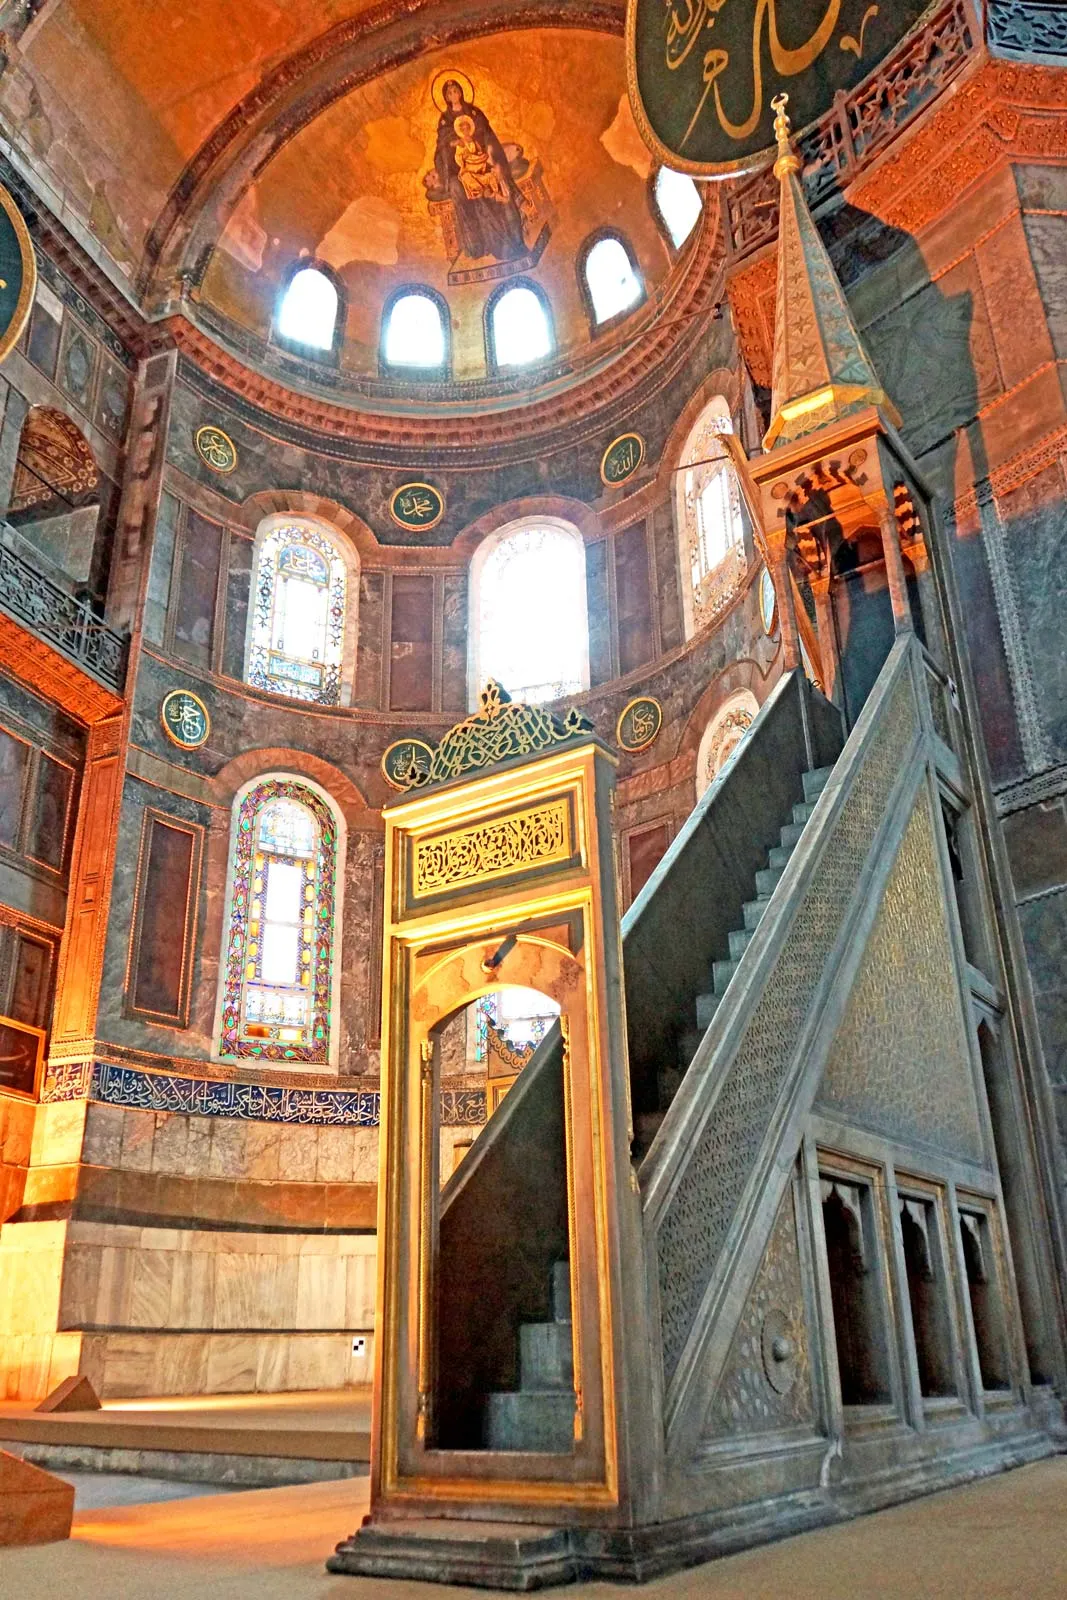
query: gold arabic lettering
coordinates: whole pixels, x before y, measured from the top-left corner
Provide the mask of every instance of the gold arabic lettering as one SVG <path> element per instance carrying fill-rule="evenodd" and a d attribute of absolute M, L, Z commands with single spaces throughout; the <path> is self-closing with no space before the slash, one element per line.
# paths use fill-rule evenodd
<path fill-rule="evenodd" d="M 825 49 L 832 36 L 840 14 L 842 0 L 830 0 L 822 21 L 805 44 L 794 49 L 784 47 L 779 39 L 776 0 L 757 0 L 754 12 L 752 36 L 753 104 L 750 114 L 741 122 L 731 121 L 724 108 L 719 83 L 730 64 L 730 51 L 712 48 L 705 53 L 702 73 L 704 90 L 681 143 L 686 144 L 702 113 L 709 96 L 714 92 L 716 114 L 723 130 L 730 138 L 740 141 L 748 138 L 757 126 L 763 111 L 763 79 L 762 48 L 763 26 L 766 20 L 768 44 L 775 73 L 784 78 L 795 76 L 810 66 Z M 697 38 L 704 28 L 712 28 L 725 0 L 685 0 L 686 10 L 682 16 L 672 7 L 667 25 L 666 64 L 671 71 L 677 69 L 690 53 Z"/>

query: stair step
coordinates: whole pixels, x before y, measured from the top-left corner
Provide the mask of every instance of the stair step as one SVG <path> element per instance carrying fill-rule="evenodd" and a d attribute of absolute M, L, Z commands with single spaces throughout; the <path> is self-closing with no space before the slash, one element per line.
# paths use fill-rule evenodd
<path fill-rule="evenodd" d="M 744 923 L 745 928 L 754 932 L 761 920 L 769 903 L 769 897 L 762 897 L 752 901 L 746 902 L 743 907 Z"/>
<path fill-rule="evenodd" d="M 558 1324 L 569 1324 L 571 1320 L 571 1290 L 569 1261 L 563 1260 L 553 1264 L 551 1271 L 551 1303 L 553 1320 Z"/>
<path fill-rule="evenodd" d="M 780 841 L 782 846 L 788 849 L 794 848 L 799 843 L 805 824 L 792 822 L 782 826 L 780 833 Z"/>
<path fill-rule="evenodd" d="M 830 777 L 833 769 L 828 766 L 804 773 L 802 777 L 804 797 L 807 802 L 814 802 L 822 791 Z"/>
<path fill-rule="evenodd" d="M 795 803 L 792 809 L 792 822 L 802 825 L 809 820 L 815 809 L 817 801 Z"/>
<path fill-rule="evenodd" d="M 711 992 L 696 996 L 696 1013 L 699 1037 L 703 1036 L 713 1017 L 722 997 L 721 993 Z"/>
<path fill-rule="evenodd" d="M 732 930 L 729 935 L 729 952 L 731 960 L 739 960 L 753 937 L 753 930 L 746 927 L 739 930 Z"/>
<path fill-rule="evenodd" d="M 777 884 L 780 880 L 784 871 L 784 867 L 771 867 L 757 871 L 756 876 L 756 888 L 759 896 L 769 898 Z"/>
<path fill-rule="evenodd" d="M 723 995 L 737 968 L 737 961 L 728 960 L 724 961 L 715 961 L 712 968 L 714 989 L 717 996 Z"/>
<path fill-rule="evenodd" d="M 574 1447 L 575 1398 L 574 1393 L 519 1391 L 489 1393 L 486 1406 L 486 1445 L 489 1450 L 569 1453 Z"/>
<path fill-rule="evenodd" d="M 561 1392 L 571 1395 L 573 1390 L 573 1331 L 570 1321 L 521 1324 L 519 1330 L 520 1356 L 520 1387 L 523 1392 Z"/>
<path fill-rule="evenodd" d="M 772 868 L 784 869 L 792 855 L 795 845 L 791 844 L 771 847 L 768 853 L 768 866 Z"/>

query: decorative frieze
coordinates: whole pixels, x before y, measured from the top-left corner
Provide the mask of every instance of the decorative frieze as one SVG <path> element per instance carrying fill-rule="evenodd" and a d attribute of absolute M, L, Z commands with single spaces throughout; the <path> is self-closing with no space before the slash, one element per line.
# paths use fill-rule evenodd
<path fill-rule="evenodd" d="M 318 1126 L 377 1127 L 380 1119 L 380 1094 L 377 1090 L 304 1088 L 299 1086 L 220 1080 L 175 1073 L 160 1073 L 103 1061 L 51 1064 L 46 1074 L 40 1099 L 50 1103 L 86 1099 L 136 1110 Z M 478 1128 L 486 1121 L 486 1097 L 484 1089 L 441 1090 L 441 1125 Z"/>

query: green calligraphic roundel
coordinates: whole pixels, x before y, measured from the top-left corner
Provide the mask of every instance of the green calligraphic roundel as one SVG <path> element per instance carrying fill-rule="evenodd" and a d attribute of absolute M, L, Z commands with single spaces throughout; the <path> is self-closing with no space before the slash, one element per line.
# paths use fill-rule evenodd
<path fill-rule="evenodd" d="M 32 308 L 37 279 L 35 255 L 26 224 L 11 195 L 0 185 L 0 362 L 8 355 L 22 334 Z"/>
<path fill-rule="evenodd" d="M 211 724 L 207 708 L 199 697 L 188 690 L 178 689 L 169 692 L 162 702 L 160 710 L 161 723 L 166 736 L 176 745 L 185 750 L 197 749 L 205 743 L 210 734 Z"/>
<path fill-rule="evenodd" d="M 214 472 L 225 475 L 234 471 L 238 463 L 237 449 L 231 438 L 217 425 L 209 424 L 199 428 L 195 435 L 195 446 L 200 459 Z"/>
<path fill-rule="evenodd" d="M 855 90 L 909 32 L 929 6 L 927 0 L 725 0 L 627 0 L 627 73 L 631 104 L 643 138 L 663 163 L 696 176 L 716 176 L 759 166 L 774 150 L 772 99 L 781 92 L 789 96 L 788 113 L 797 136 L 830 111 L 837 93 Z"/>
<path fill-rule="evenodd" d="M 600 471 L 602 480 L 607 487 L 617 487 L 626 482 L 638 472 L 645 459 L 645 444 L 641 434 L 631 432 L 618 437 L 609 445 L 602 458 Z"/>
<path fill-rule="evenodd" d="M 394 742 L 383 753 L 380 764 L 382 773 L 387 783 L 398 791 L 417 786 L 416 780 L 429 774 L 434 754 L 433 746 L 417 738 L 408 738 Z"/>
<path fill-rule="evenodd" d="M 445 514 L 445 503 L 443 494 L 433 486 L 425 483 L 406 483 L 394 492 L 389 504 L 390 515 L 398 525 L 408 530 L 424 532 L 436 526 Z"/>
<path fill-rule="evenodd" d="M 624 708 L 618 720 L 616 731 L 616 739 L 621 748 L 630 753 L 637 753 L 649 747 L 659 735 L 663 721 L 662 707 L 655 698 L 643 696 L 630 701 Z"/>

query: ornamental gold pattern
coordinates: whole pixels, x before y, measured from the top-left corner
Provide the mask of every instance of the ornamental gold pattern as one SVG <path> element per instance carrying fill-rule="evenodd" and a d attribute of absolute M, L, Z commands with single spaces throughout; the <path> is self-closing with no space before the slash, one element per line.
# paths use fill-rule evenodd
<path fill-rule="evenodd" d="M 513 701 L 497 680 L 490 679 L 480 697 L 480 709 L 451 729 L 436 748 L 428 768 L 413 760 L 406 770 L 397 764 L 390 780 L 395 786 L 410 790 L 454 778 L 517 757 L 529 755 L 592 731 L 592 724 L 573 707 L 560 719 L 538 706 Z"/>
<path fill-rule="evenodd" d="M 416 841 L 413 864 L 413 892 L 417 898 L 470 883 L 485 883 L 524 869 L 567 860 L 573 853 L 569 802 L 565 796 L 476 826 Z"/>

